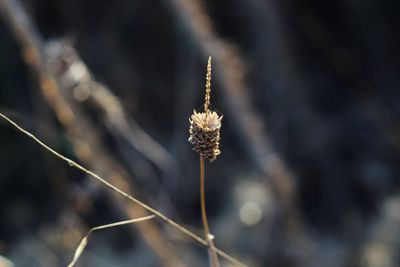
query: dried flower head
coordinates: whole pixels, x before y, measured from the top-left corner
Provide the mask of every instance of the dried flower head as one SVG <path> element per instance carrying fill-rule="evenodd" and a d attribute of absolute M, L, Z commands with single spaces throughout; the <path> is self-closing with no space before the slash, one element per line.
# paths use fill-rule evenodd
<path fill-rule="evenodd" d="M 195 109 L 189 120 L 190 124 L 189 135 L 190 133 L 189 142 L 194 145 L 193 151 L 194 150 L 199 153 L 202 158 L 214 161 L 221 152 L 219 149 L 220 132 L 222 116 L 220 116 L 214 111 L 209 110 L 211 86 L 211 56 L 208 61 L 207 73 L 206 80 L 206 90 L 204 108 L 204 112 L 197 112 Z"/>

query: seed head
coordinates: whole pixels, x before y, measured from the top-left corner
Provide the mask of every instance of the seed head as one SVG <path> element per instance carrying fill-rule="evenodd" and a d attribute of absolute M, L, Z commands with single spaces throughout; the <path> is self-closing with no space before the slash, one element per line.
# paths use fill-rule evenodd
<path fill-rule="evenodd" d="M 206 80 L 206 90 L 204 108 L 204 112 L 198 112 L 193 109 L 193 113 L 189 119 L 190 125 L 189 132 L 190 136 L 188 141 L 194 145 L 193 151 L 194 150 L 199 153 L 202 158 L 210 160 L 211 162 L 214 161 L 221 152 L 219 149 L 220 132 L 222 116 L 220 116 L 214 111 L 209 110 L 210 99 L 211 85 L 211 56 L 208 61 L 207 73 Z"/>

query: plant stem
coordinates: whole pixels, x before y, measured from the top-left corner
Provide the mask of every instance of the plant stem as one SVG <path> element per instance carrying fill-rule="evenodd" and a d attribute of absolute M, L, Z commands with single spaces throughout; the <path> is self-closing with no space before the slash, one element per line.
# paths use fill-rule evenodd
<path fill-rule="evenodd" d="M 213 237 L 210 233 L 209 228 L 207 217 L 206 209 L 205 196 L 205 173 L 204 160 L 200 155 L 200 189 L 201 207 L 202 219 L 204 230 L 205 240 L 207 241 L 208 245 L 208 249 L 210 265 L 212 267 L 220 267 L 217 254 L 216 253 L 213 249 L 214 247 L 213 241 Z"/>
<path fill-rule="evenodd" d="M 105 186 L 134 203 L 138 205 L 156 216 L 163 221 L 176 229 L 185 235 L 190 237 L 199 243 L 208 247 L 210 251 L 210 246 L 208 241 L 201 238 L 195 234 L 184 227 L 180 225 L 163 214 L 155 209 L 147 205 L 136 198 L 123 191 L 106 180 L 106 179 L 91 171 L 69 158 L 61 154 L 55 150 L 50 147 L 30 132 L 26 130 L 20 126 L 15 122 L 2 113 L 0 111 L 0 117 L 2 118 L 13 126 L 19 131 L 31 138 L 38 144 L 52 154 L 62 160 L 68 163 L 72 167 L 74 167 L 87 174 Z M 228 261 L 236 266 L 241 267 L 247 267 L 245 265 L 231 256 L 212 245 L 211 250 L 227 260 Z M 3 0 L 0 0 L 0 4 L 1 4 Z"/>
<path fill-rule="evenodd" d="M 200 189 L 201 207 L 202 219 L 204 230 L 205 239 L 207 240 L 208 238 L 209 233 L 209 229 L 206 211 L 205 196 L 205 180 L 204 176 L 205 169 L 204 164 L 204 160 L 201 156 L 200 158 Z"/>

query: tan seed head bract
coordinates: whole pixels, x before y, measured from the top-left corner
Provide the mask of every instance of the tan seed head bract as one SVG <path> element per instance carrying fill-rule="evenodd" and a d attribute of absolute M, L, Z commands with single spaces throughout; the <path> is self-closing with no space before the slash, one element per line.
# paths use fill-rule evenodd
<path fill-rule="evenodd" d="M 193 113 L 189 119 L 190 125 L 189 133 L 190 135 L 188 141 L 194 146 L 193 150 L 200 154 L 203 159 L 207 159 L 212 162 L 214 161 L 221 152 L 219 148 L 220 135 L 221 121 L 223 117 L 222 115 L 220 116 L 214 111 L 209 110 L 210 101 L 211 83 L 211 56 L 208 61 L 206 80 L 206 90 L 204 108 L 204 112 L 198 112 L 193 109 Z"/>

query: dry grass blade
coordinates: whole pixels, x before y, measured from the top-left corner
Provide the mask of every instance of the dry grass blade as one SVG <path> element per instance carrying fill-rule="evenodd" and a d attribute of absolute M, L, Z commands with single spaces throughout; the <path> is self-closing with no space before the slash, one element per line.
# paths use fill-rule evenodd
<path fill-rule="evenodd" d="M 96 172 L 109 179 L 110 183 L 116 185 L 129 195 L 135 195 L 133 188 L 135 188 L 134 182 L 130 181 L 132 188 L 127 183 L 127 173 L 122 165 L 111 157 L 100 144 L 95 127 L 91 124 L 90 120 L 80 106 L 73 102 L 67 92 L 73 93 L 70 80 L 65 84 L 65 76 L 59 77 L 63 72 L 53 72 L 54 66 L 51 62 L 47 49 L 49 44 L 53 44 L 58 41 L 51 41 L 46 44 L 24 6 L 19 0 L 0 0 L 0 13 L 19 44 L 25 61 L 39 80 L 39 87 L 45 100 L 53 110 L 58 120 L 64 129 L 67 137 L 71 143 L 71 147 L 78 159 Z M 159 259 L 162 266 L 167 267 L 184 267 L 185 265 L 167 239 L 163 237 L 162 232 L 159 225 L 149 221 L 145 224 L 136 224 L 140 234 Z M 122 129 L 123 136 L 130 136 L 131 139 L 140 140 L 136 142 L 141 144 L 142 149 L 147 144 L 148 151 L 158 151 L 156 158 L 153 158 L 154 163 L 162 169 L 170 171 L 171 177 L 175 177 L 176 164 L 172 162 L 161 164 L 168 157 L 164 157 L 160 147 L 139 127 L 125 121 L 128 126 Z M 147 215 L 143 207 L 120 201 L 116 193 L 109 198 L 113 205 L 121 206 L 121 210 L 130 218 L 142 217 Z M 121 128 L 111 123 L 110 126 L 114 127 L 112 133 Z M 139 134 L 135 138 L 130 135 L 135 133 Z M 172 168 L 162 168 L 167 165 Z M 97 186 L 95 190 L 100 190 Z"/>
<path fill-rule="evenodd" d="M 95 173 L 83 167 L 83 166 L 59 153 L 47 145 L 39 139 L 34 135 L 20 126 L 15 122 L 2 113 L 0 111 L 0 117 L 1 117 L 16 128 L 18 130 L 34 140 L 38 144 L 54 155 L 68 163 L 69 165 L 78 169 L 85 173 L 94 178 L 99 182 L 120 195 L 128 199 L 146 210 L 187 236 L 190 237 L 202 245 L 208 247 L 208 242 L 195 234 L 189 230 L 183 227 L 174 221 L 170 219 L 155 209 L 149 206 L 118 188 L 107 181 Z M 213 250 L 219 255 L 235 266 L 247 266 L 242 263 L 231 256 L 220 250 L 214 247 Z"/>
<path fill-rule="evenodd" d="M 91 228 L 88 232 L 82 239 L 77 248 L 75 251 L 73 259 L 69 265 L 67 266 L 69 267 L 73 267 L 76 263 L 82 253 L 87 245 L 89 236 L 95 231 L 101 230 L 104 229 L 111 228 L 123 225 L 140 222 L 148 220 L 155 218 L 155 215 L 152 215 L 148 216 L 134 219 L 126 220 L 114 223 L 99 226 Z"/>

